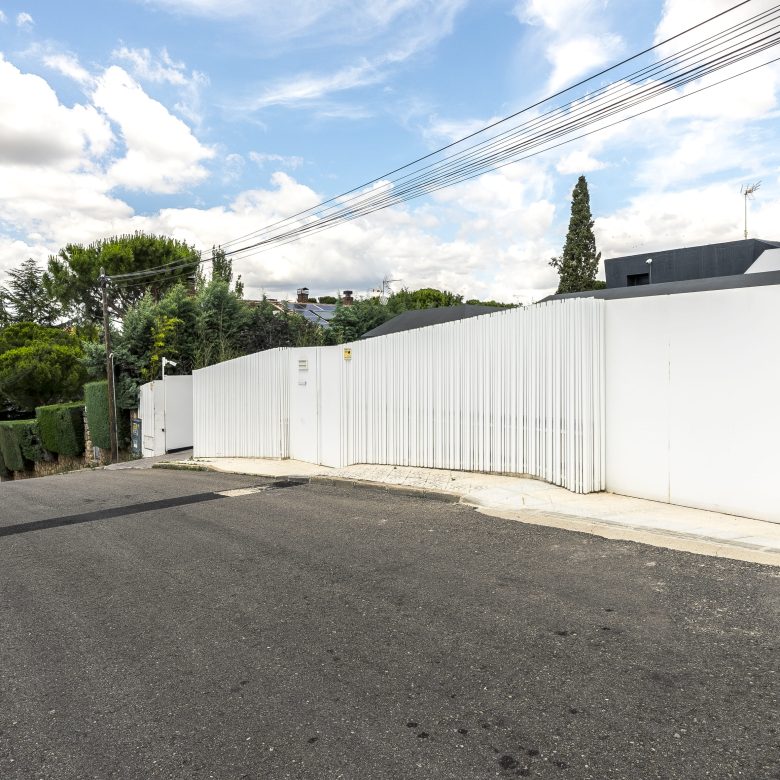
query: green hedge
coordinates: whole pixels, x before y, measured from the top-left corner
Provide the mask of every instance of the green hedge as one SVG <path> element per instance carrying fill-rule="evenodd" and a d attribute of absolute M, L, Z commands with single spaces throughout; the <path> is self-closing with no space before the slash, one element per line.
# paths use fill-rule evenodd
<path fill-rule="evenodd" d="M 85 412 L 93 445 L 105 449 L 110 449 L 110 435 L 108 405 L 107 380 L 84 384 L 84 392 Z"/>
<path fill-rule="evenodd" d="M 72 403 L 37 407 L 36 412 L 41 441 L 46 449 L 59 455 L 77 457 L 83 454 L 85 444 L 84 440 L 83 403 L 76 402 Z"/>
<path fill-rule="evenodd" d="M 36 462 L 44 459 L 44 448 L 41 442 L 38 427 L 36 420 L 23 420 L 21 421 L 8 421 L 0 423 L 0 450 L 6 469 L 14 471 L 25 471 L 28 462 Z"/>
<path fill-rule="evenodd" d="M 107 381 L 87 383 L 84 387 L 85 412 L 93 445 L 105 450 L 110 450 L 110 436 Z M 126 449 L 129 443 L 130 434 L 129 419 L 126 413 L 118 412 L 117 416 L 118 434 L 118 445 L 120 449 Z"/>
<path fill-rule="evenodd" d="M 2 451 L 0 448 L 0 478 L 6 478 L 10 476 L 10 472 L 6 466 L 2 453 Z"/>

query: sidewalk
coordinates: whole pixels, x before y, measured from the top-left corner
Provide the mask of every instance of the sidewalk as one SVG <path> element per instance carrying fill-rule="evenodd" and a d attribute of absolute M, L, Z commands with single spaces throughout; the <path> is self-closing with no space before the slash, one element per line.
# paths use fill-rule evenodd
<path fill-rule="evenodd" d="M 402 487 L 416 491 L 451 494 L 453 499 L 475 507 L 483 513 L 524 522 L 575 530 L 609 538 L 629 540 L 679 550 L 780 566 L 780 524 L 762 521 L 606 493 L 580 495 L 535 479 L 422 468 L 362 464 L 336 469 L 294 460 L 235 458 L 209 458 L 186 462 L 218 471 L 273 477 L 300 477 L 312 479 L 337 479 L 349 482 Z"/>

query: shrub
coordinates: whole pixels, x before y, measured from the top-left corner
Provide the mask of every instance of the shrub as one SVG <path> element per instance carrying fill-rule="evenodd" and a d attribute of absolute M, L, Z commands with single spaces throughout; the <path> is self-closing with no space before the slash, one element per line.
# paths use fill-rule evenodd
<path fill-rule="evenodd" d="M 36 420 L 23 420 L 21 421 L 8 421 L 0 423 L 0 450 L 6 468 L 13 471 L 24 471 L 28 462 L 35 462 L 43 460 L 45 453 L 42 445 Z"/>
<path fill-rule="evenodd" d="M 0 449 L 0 478 L 6 478 L 10 476 L 10 472 L 6 466 L 2 453 L 2 449 Z"/>
<path fill-rule="evenodd" d="M 77 403 L 62 404 L 38 407 L 36 413 L 41 442 L 46 449 L 59 455 L 77 457 L 84 453 L 84 426 L 83 419 L 84 407 L 83 403 Z"/>
<path fill-rule="evenodd" d="M 108 397 L 108 385 L 106 380 L 88 383 L 84 387 L 85 412 L 93 445 L 105 450 L 110 450 L 110 435 Z M 129 419 L 127 415 L 117 411 L 118 447 L 125 450 L 129 442 Z"/>
<path fill-rule="evenodd" d="M 93 445 L 105 449 L 110 449 L 110 435 L 108 405 L 107 381 L 98 381 L 84 384 L 84 392 L 85 412 Z"/>

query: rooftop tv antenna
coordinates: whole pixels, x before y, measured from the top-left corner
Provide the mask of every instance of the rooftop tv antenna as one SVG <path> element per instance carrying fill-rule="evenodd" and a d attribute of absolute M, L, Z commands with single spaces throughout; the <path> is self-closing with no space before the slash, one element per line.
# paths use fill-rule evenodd
<path fill-rule="evenodd" d="M 754 200 L 754 193 L 761 187 L 761 182 L 760 180 L 750 185 L 742 185 L 740 192 L 744 199 L 744 238 L 748 239 L 747 222 L 747 200 Z"/>
<path fill-rule="evenodd" d="M 380 293 L 380 303 L 385 306 L 388 302 L 389 294 L 392 293 L 391 283 L 401 281 L 397 279 L 390 279 L 389 274 L 384 277 L 382 281 L 382 285 Z"/>

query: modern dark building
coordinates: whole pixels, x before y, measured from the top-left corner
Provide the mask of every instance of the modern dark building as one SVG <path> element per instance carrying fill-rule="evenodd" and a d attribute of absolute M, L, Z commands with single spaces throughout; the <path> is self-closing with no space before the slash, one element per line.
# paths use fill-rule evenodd
<path fill-rule="evenodd" d="M 616 288 L 721 277 L 734 276 L 745 273 L 765 250 L 780 248 L 780 242 L 755 239 L 748 239 L 715 244 L 659 251 L 649 251 L 641 254 L 605 259 L 606 288 Z"/>

